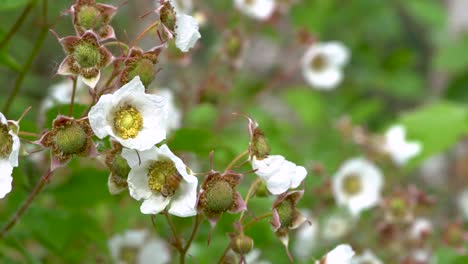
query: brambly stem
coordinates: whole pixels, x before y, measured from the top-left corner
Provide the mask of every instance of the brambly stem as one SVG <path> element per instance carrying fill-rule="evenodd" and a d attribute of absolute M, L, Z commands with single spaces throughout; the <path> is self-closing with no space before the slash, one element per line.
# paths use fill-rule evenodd
<path fill-rule="evenodd" d="M 40 50 L 46 38 L 48 31 L 48 26 L 46 20 L 43 26 L 42 26 L 37 38 L 34 44 L 34 46 L 22 69 L 8 98 L 3 109 L 3 114 L 7 115 L 11 107 L 13 102 L 19 91 L 27 74 Z M 44 4 L 43 11 L 44 19 L 47 19 L 47 0 L 44 0 Z"/>
<path fill-rule="evenodd" d="M 230 170 L 235 166 L 237 162 L 243 158 L 243 157 L 249 153 L 249 151 L 247 150 L 245 150 L 232 160 L 226 168 L 225 171 L 229 171 Z"/>
<path fill-rule="evenodd" d="M 34 188 L 32 192 L 27 198 L 21 205 L 19 208 L 6 224 L 3 227 L 0 231 L 0 239 L 4 238 L 7 233 L 14 227 L 19 220 L 24 214 L 34 200 L 48 182 L 53 174 L 53 171 L 49 168 L 44 174 Z"/>
<path fill-rule="evenodd" d="M 76 92 L 77 86 L 77 79 L 74 75 L 74 77 L 72 77 L 73 86 L 72 91 L 71 102 L 70 100 L 69 116 L 72 117 L 73 115 L 73 108 L 75 101 Z"/>

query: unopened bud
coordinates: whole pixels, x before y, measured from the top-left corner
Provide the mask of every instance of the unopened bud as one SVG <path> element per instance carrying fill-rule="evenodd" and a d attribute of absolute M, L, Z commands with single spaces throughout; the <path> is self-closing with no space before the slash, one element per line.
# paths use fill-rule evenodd
<path fill-rule="evenodd" d="M 97 8 L 93 6 L 82 6 L 77 14 L 78 22 L 83 28 L 88 29 L 99 28 L 101 25 L 103 20 L 102 19 L 101 14 Z"/>
<path fill-rule="evenodd" d="M 253 132 L 250 149 L 251 151 L 251 155 L 255 156 L 258 159 L 262 159 L 266 158 L 269 154 L 270 152 L 270 148 L 266 139 L 262 131 L 257 127 Z"/>
<path fill-rule="evenodd" d="M 234 236 L 231 240 L 231 247 L 233 251 L 241 255 L 245 255 L 246 254 L 252 250 L 254 246 L 254 242 L 252 238 L 243 234 L 238 234 L 240 235 Z"/>

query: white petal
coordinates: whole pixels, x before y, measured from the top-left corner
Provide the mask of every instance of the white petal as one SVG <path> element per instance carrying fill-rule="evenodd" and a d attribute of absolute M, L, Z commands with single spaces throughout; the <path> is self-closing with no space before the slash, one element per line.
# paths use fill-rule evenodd
<path fill-rule="evenodd" d="M 170 210 L 169 208 L 169 213 L 180 217 L 188 217 L 193 216 L 197 214 L 196 206 L 197 198 L 197 182 L 191 182 L 193 183 L 186 182 L 182 182 L 179 186 L 179 188 L 174 196 L 171 201 Z"/>
<path fill-rule="evenodd" d="M 138 264 L 166 264 L 170 262 L 171 258 L 170 252 L 167 245 L 163 240 L 157 239 L 152 239 L 152 240 L 144 244 L 138 255 Z"/>
<path fill-rule="evenodd" d="M 252 160 L 252 168 L 257 171 L 254 172 L 263 179 L 266 180 L 274 174 L 278 172 L 282 167 L 282 165 L 285 160 L 284 156 L 278 155 L 270 155 L 265 158 L 266 159 L 259 160 L 254 156 Z"/>
<path fill-rule="evenodd" d="M 269 18 L 272 14 L 274 10 L 275 6 L 275 2 L 272 0 L 252 0 L 254 1 L 246 0 L 235 0 L 235 5 L 238 10 L 247 15 L 253 18 L 260 20 L 265 20 Z"/>
<path fill-rule="evenodd" d="M 108 129 L 109 129 L 108 121 L 108 117 L 114 105 L 112 104 L 113 99 L 113 95 L 109 94 L 101 96 L 99 100 L 90 110 L 88 117 L 89 122 L 92 129 L 94 133 L 97 137 L 101 139 L 109 135 Z"/>
<path fill-rule="evenodd" d="M 327 254 L 325 263 L 328 264 L 350 264 L 352 258 L 355 254 L 355 253 L 352 248 L 348 245 L 343 244 L 338 246 Z"/>
<path fill-rule="evenodd" d="M 129 96 L 136 96 L 143 95 L 145 91 L 145 88 L 141 81 L 139 76 L 136 76 L 129 82 L 113 93 L 114 102 L 115 104 L 128 97 Z"/>
<path fill-rule="evenodd" d="M 12 151 L 9 156 L 9 160 L 10 164 L 14 167 L 17 167 L 18 165 L 18 159 L 20 148 L 20 140 L 18 136 L 10 130 L 9 133 L 9 134 L 12 138 Z"/>
<path fill-rule="evenodd" d="M 80 75 L 79 77 L 79 81 L 80 80 L 88 86 L 93 89 L 95 88 L 100 79 L 101 74 L 100 71 L 99 71 L 97 75 L 95 77 L 87 78 L 84 77 Z"/>
<path fill-rule="evenodd" d="M 298 166 L 296 165 L 294 176 L 292 178 L 291 184 L 291 188 L 297 188 L 302 182 L 305 178 L 307 174 L 307 170 L 302 166 Z"/>
<path fill-rule="evenodd" d="M 365 263 L 374 264 L 383 264 L 383 262 L 374 255 L 373 252 L 368 249 L 366 249 L 362 254 L 358 256 L 354 256 L 352 259 L 351 264 L 367 264 Z"/>
<path fill-rule="evenodd" d="M 332 64 L 336 66 L 341 66 L 345 65 L 348 61 L 350 56 L 350 53 L 347 47 L 345 46 L 340 42 L 328 42 L 323 44 L 323 53 L 328 57 L 328 61 Z"/>
<path fill-rule="evenodd" d="M 319 71 L 313 71 L 308 65 L 307 68 L 303 68 L 303 73 L 304 77 L 309 84 L 314 88 L 321 90 L 330 90 L 336 87 L 341 81 L 343 76 L 340 68 L 334 67 L 330 67 L 326 69 Z"/>
<path fill-rule="evenodd" d="M 13 181 L 12 175 L 13 167 L 10 163 L 10 162 L 4 159 L 0 159 L 0 199 L 4 198 L 12 189 L 12 179 Z"/>
<path fill-rule="evenodd" d="M 5 125 L 9 125 L 8 124 L 6 117 L 3 115 L 4 114 L 0 112 L 0 122 Z"/>
<path fill-rule="evenodd" d="M 122 149 L 122 153 L 121 154 L 123 158 L 127 161 L 128 165 L 132 168 L 137 166 L 141 166 L 142 164 L 152 160 L 156 160 L 158 155 L 159 151 L 157 147 L 152 147 L 151 149 L 144 151 L 138 151 L 131 149 L 125 149 L 127 148 Z"/>
<path fill-rule="evenodd" d="M 195 45 L 197 41 L 201 36 L 199 32 L 199 28 L 198 23 L 193 17 L 185 14 L 178 14 L 176 18 L 176 26 L 175 30 L 176 36 L 176 45 L 182 52 L 186 52 Z"/>
<path fill-rule="evenodd" d="M 170 198 L 166 198 L 160 195 L 153 195 L 146 200 L 145 199 L 140 208 L 140 211 L 144 214 L 157 214 L 164 210 L 169 203 L 170 202 Z"/>
<path fill-rule="evenodd" d="M 130 172 L 127 179 L 128 184 L 129 192 L 132 197 L 137 200 L 145 199 L 149 199 L 153 194 L 149 186 L 147 173 L 149 165 L 147 161 L 146 163 L 142 163 L 142 165 L 133 167 Z"/>
<path fill-rule="evenodd" d="M 403 165 L 410 159 L 417 155 L 421 152 L 422 148 L 421 144 L 417 142 L 408 142 L 405 138 L 405 128 L 400 125 L 394 125 L 386 131 L 385 137 L 386 141 L 383 147 L 383 151 L 387 153 L 394 161 L 398 165 Z"/>

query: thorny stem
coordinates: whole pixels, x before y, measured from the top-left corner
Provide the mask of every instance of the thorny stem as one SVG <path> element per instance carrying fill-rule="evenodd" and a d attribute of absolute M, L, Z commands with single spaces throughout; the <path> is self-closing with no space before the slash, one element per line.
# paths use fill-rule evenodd
<path fill-rule="evenodd" d="M 257 185 L 261 183 L 261 179 L 259 178 L 257 178 L 251 185 L 249 189 L 245 198 L 245 205 L 247 206 L 248 203 L 251 197 L 255 191 L 257 186 Z M 244 218 L 245 212 L 245 211 L 242 211 L 239 220 L 239 221 L 241 224 Z"/>
<path fill-rule="evenodd" d="M 31 0 L 26 6 L 21 14 L 15 22 L 10 30 L 2 40 L 1 39 L 0 46 L 0 50 L 2 50 L 22 25 L 29 13 L 37 2 L 37 0 Z"/>
<path fill-rule="evenodd" d="M 16 212 L 4 226 L 0 231 L 0 239 L 4 237 L 7 233 L 7 232 L 13 228 L 18 221 L 23 215 L 37 196 L 48 182 L 52 175 L 53 175 L 53 171 L 49 168 L 41 178 L 34 188 L 32 192 L 22 204 Z"/>
<path fill-rule="evenodd" d="M 243 226 L 243 230 L 245 230 L 249 228 L 254 224 L 260 221 L 261 220 L 269 217 L 272 216 L 272 212 L 269 212 L 265 213 L 261 215 L 250 221 Z"/>
<path fill-rule="evenodd" d="M 13 102 L 19 91 L 26 76 L 26 75 L 33 63 L 35 58 L 39 52 L 41 47 L 44 42 L 48 32 L 48 26 L 45 22 L 40 31 L 33 48 L 21 72 L 18 77 L 14 86 L 7 100 L 2 112 L 6 115 L 9 111 Z M 45 20 L 47 16 L 47 0 L 44 0 L 44 4 L 43 11 Z"/>
<path fill-rule="evenodd" d="M 72 117 L 73 113 L 73 108 L 75 100 L 77 84 L 77 79 L 76 77 L 72 77 L 73 86 L 72 90 L 72 94 L 71 99 L 69 111 L 69 116 Z"/>
<path fill-rule="evenodd" d="M 225 171 L 228 171 L 233 168 L 236 163 L 246 155 L 250 152 L 247 150 L 246 150 L 240 154 L 230 162 L 230 164 L 226 167 Z"/>

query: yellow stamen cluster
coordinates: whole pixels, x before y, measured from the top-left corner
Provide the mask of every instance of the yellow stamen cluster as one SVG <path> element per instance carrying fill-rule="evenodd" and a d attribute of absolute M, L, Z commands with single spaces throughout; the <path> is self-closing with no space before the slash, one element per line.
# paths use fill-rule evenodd
<path fill-rule="evenodd" d="M 122 107 L 115 113 L 113 123 L 114 132 L 120 137 L 124 139 L 135 138 L 141 130 L 143 125 L 143 118 L 140 112 L 136 108 L 132 106 L 127 105 Z"/>
<path fill-rule="evenodd" d="M 343 191 L 349 196 L 353 196 L 357 194 L 362 191 L 362 183 L 360 178 L 359 175 L 352 174 L 347 176 L 346 176 L 343 181 Z"/>

